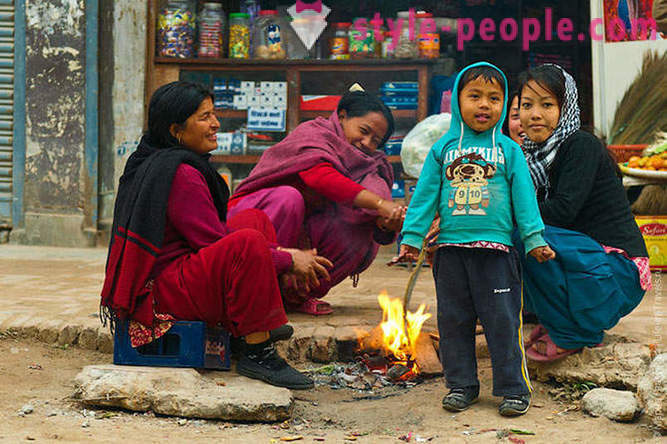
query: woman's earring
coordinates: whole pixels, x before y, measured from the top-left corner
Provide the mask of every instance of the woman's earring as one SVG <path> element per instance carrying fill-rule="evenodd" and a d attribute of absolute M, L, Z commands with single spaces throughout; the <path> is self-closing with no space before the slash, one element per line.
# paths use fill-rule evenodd
<path fill-rule="evenodd" d="M 180 146 L 181 144 L 182 146 L 182 140 L 181 142 L 182 136 L 183 135 L 179 134 L 177 140 Z"/>

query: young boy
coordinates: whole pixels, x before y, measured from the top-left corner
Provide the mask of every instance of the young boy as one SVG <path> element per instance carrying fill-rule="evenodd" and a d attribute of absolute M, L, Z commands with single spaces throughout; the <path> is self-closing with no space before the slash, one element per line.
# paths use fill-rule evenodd
<path fill-rule="evenodd" d="M 522 295 L 518 254 L 512 244 L 513 219 L 527 251 L 541 263 L 556 256 L 541 236 L 544 229 L 526 162 L 519 146 L 501 132 L 506 110 L 504 99 L 507 95 L 506 79 L 503 73 L 493 65 L 482 62 L 468 66 L 457 77 L 452 96 L 452 119 L 449 131 L 433 146 L 427 158 L 408 209 L 402 231 L 403 238 L 398 260 L 414 259 L 422 245 L 426 233 L 437 211 L 441 217 L 433 270 L 438 304 L 438 326 L 440 334 L 440 355 L 450 393 L 443 398 L 443 408 L 452 411 L 462 411 L 478 400 L 479 388 L 475 350 L 475 329 L 477 318 L 481 321 L 488 344 L 493 370 L 493 395 L 504 397 L 499 407 L 500 414 L 506 416 L 522 415 L 529 409 L 531 388 L 526 367 L 521 332 Z"/>

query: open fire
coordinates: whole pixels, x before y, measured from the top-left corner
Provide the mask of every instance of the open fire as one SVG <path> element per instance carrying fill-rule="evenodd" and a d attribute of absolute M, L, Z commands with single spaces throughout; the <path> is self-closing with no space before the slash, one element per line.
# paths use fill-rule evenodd
<path fill-rule="evenodd" d="M 386 291 L 382 291 L 378 297 L 378 301 L 383 311 L 382 321 L 374 336 L 380 333 L 378 338 L 371 338 L 371 341 L 360 340 L 361 351 L 365 352 L 362 356 L 363 361 L 371 371 L 380 371 L 384 373 L 392 380 L 408 380 L 417 376 L 420 371 L 417 362 L 417 345 L 424 322 L 431 317 L 431 313 L 425 313 L 425 304 L 420 305 L 416 312 L 405 311 L 401 300 L 397 298 L 390 298 Z M 379 353 L 370 353 L 371 349 L 378 349 Z"/>
<path fill-rule="evenodd" d="M 377 297 L 383 312 L 382 321 L 371 332 L 359 331 L 356 343 L 344 355 L 345 364 L 330 364 L 310 371 L 318 384 L 325 384 L 333 389 L 348 388 L 370 393 L 364 397 L 354 399 L 378 399 L 391 394 L 382 393 L 383 388 L 411 387 L 419 383 L 427 377 L 441 374 L 442 369 L 436 352 L 437 339 L 427 332 L 422 332 L 423 325 L 432 315 L 426 312 L 426 307 L 422 304 L 416 312 L 404 313 L 402 301 L 390 298 L 385 290 Z"/>

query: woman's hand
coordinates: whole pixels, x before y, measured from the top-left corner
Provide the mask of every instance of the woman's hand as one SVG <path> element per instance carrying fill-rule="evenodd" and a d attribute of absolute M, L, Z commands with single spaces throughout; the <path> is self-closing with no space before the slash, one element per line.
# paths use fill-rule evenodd
<path fill-rule="evenodd" d="M 542 263 L 555 258 L 556 256 L 555 252 L 548 246 L 542 246 L 535 248 L 528 253 L 535 258 L 539 263 Z"/>
<path fill-rule="evenodd" d="M 321 278 L 326 280 L 331 279 L 327 269 L 333 268 L 333 264 L 326 258 L 322 256 L 317 256 L 317 249 L 305 250 L 281 248 L 281 250 L 291 253 L 293 263 L 292 268 L 283 279 L 283 281 L 287 280 L 292 282 L 296 288 L 303 289 L 307 292 L 314 288 L 319 287 Z"/>
<path fill-rule="evenodd" d="M 381 211 L 378 207 L 378 211 L 381 215 L 377 218 L 376 223 L 378 227 L 386 231 L 400 231 L 404 220 L 407 209 L 408 208 L 400 205 L 393 202 L 385 201 L 386 207 L 382 210 L 386 214 L 388 211 L 389 216 L 383 216 Z"/>

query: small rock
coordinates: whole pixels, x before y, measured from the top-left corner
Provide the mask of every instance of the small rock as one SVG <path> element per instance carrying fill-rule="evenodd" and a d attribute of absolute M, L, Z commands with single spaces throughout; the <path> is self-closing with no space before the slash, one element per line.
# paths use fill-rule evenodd
<path fill-rule="evenodd" d="M 648 418 L 654 425 L 663 430 L 667 430 L 667 352 L 657 356 L 651 363 L 648 370 L 639 382 L 637 394 Z"/>
<path fill-rule="evenodd" d="M 20 409 L 19 414 L 21 416 L 25 416 L 25 415 L 33 413 L 34 409 L 33 405 L 29 404 L 26 404 Z"/>
<path fill-rule="evenodd" d="M 10 353 L 13 354 L 17 354 L 19 353 L 19 349 L 15 347 L 11 347 L 10 349 Z"/>
<path fill-rule="evenodd" d="M 88 428 L 90 425 L 88 421 L 84 421 L 81 425 L 82 428 Z"/>
<path fill-rule="evenodd" d="M 180 426 L 184 426 L 186 425 L 188 421 L 185 419 L 179 419 L 177 422 L 178 425 Z"/>
<path fill-rule="evenodd" d="M 51 411 L 47 416 L 47 417 L 51 417 L 59 415 L 57 414 L 59 413 L 55 411 Z"/>
<path fill-rule="evenodd" d="M 582 400 L 582 406 L 584 410 L 593 416 L 604 416 L 613 420 L 626 422 L 631 421 L 638 415 L 640 408 L 638 403 L 633 393 L 628 391 L 624 391 L 602 388 L 596 388 L 586 393 Z"/>

